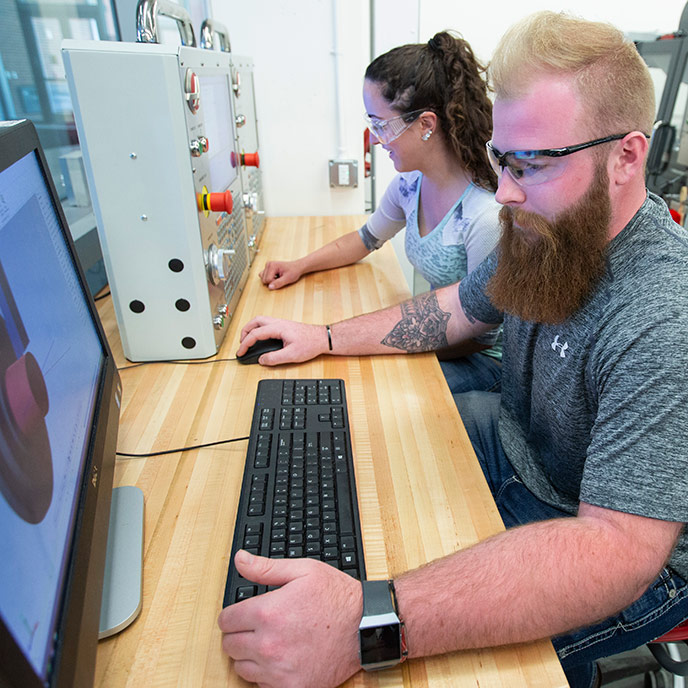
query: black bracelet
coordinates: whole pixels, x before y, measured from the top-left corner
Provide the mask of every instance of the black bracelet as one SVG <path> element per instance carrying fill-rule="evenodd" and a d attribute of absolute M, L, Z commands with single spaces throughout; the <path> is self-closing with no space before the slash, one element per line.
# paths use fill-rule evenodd
<path fill-rule="evenodd" d="M 328 343 L 329 351 L 333 351 L 332 339 L 331 334 L 331 328 L 329 324 L 325 326 L 326 328 L 328 339 Z"/>

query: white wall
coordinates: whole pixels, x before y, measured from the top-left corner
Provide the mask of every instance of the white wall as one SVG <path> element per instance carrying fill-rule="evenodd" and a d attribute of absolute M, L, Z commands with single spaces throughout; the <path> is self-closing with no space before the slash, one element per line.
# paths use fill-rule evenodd
<path fill-rule="evenodd" d="M 212 0 L 213 18 L 227 26 L 233 54 L 252 56 L 255 65 L 256 105 L 259 122 L 261 167 L 268 215 L 330 215 L 364 213 L 363 160 L 362 76 L 369 61 L 369 25 L 367 0 L 253 0 L 241 3 Z M 328 160 L 338 157 L 358 160 L 359 188 L 330 188 Z M 341 69 L 336 81 L 334 48 L 338 39 Z M 337 130 L 338 116 L 341 123 L 341 137 Z M 342 91 L 338 102 L 337 84 Z"/>
<path fill-rule="evenodd" d="M 478 58 L 487 61 L 504 31 L 519 19 L 536 11 L 543 10 L 567 11 L 591 20 L 611 22 L 625 33 L 645 33 L 660 34 L 669 33 L 677 29 L 685 0 L 662 0 L 658 2 L 630 2 L 626 0 L 547 0 L 522 0 L 516 3 L 505 0 L 494 0 L 488 3 L 476 3 L 467 9 L 467 3 L 444 0 L 419 0 L 421 5 L 420 20 L 420 38 L 428 40 L 435 32 L 450 28 L 460 32 L 471 45 Z"/>

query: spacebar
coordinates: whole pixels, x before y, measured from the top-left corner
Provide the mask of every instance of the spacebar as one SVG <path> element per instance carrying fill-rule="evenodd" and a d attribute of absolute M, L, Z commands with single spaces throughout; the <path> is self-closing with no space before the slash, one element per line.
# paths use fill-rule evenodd
<path fill-rule="evenodd" d="M 351 493 L 348 475 L 344 472 L 335 472 L 337 488 L 337 499 L 340 535 L 353 535 L 353 519 L 351 505 Z"/>

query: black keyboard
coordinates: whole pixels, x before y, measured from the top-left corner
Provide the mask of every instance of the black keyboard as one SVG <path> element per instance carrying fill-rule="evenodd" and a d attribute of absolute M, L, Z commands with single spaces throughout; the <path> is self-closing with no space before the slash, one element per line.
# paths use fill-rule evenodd
<path fill-rule="evenodd" d="M 258 385 L 225 591 L 223 607 L 267 591 L 267 587 L 242 579 L 234 569 L 233 559 L 237 550 L 242 548 L 252 553 L 274 558 L 312 557 L 328 563 L 358 579 L 365 579 L 365 570 L 344 381 L 333 379 L 301 380 L 270 380 L 261 380 Z"/>

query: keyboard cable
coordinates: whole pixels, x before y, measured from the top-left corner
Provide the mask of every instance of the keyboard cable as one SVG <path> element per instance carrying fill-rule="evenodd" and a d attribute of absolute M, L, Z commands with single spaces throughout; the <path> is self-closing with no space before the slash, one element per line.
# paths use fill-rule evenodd
<path fill-rule="evenodd" d="M 138 454 L 116 451 L 116 455 L 119 456 L 133 458 L 145 458 L 177 453 L 210 447 L 223 444 L 249 440 L 249 436 L 241 437 L 222 440 L 191 446 L 154 452 Z"/>
<path fill-rule="evenodd" d="M 222 444 L 248 440 L 249 436 L 236 438 L 228 439 L 197 445 L 155 452 L 138 454 L 121 452 L 117 451 L 115 455 L 130 458 L 145 458 L 188 451 L 205 448 Z M 118 371 L 125 370 L 155 363 L 189 365 L 200 365 L 214 363 L 233 361 L 238 360 L 235 358 L 225 358 L 202 361 L 179 361 L 175 360 L 165 361 L 149 361 L 138 363 L 128 366 L 119 367 Z"/>
<path fill-rule="evenodd" d="M 167 364 L 190 365 L 202 365 L 215 363 L 236 361 L 238 358 L 222 358 L 220 359 L 198 361 L 170 360 L 149 361 L 141 362 L 126 366 L 118 367 L 117 370 L 120 371 L 136 368 L 142 366 L 154 364 Z"/>

